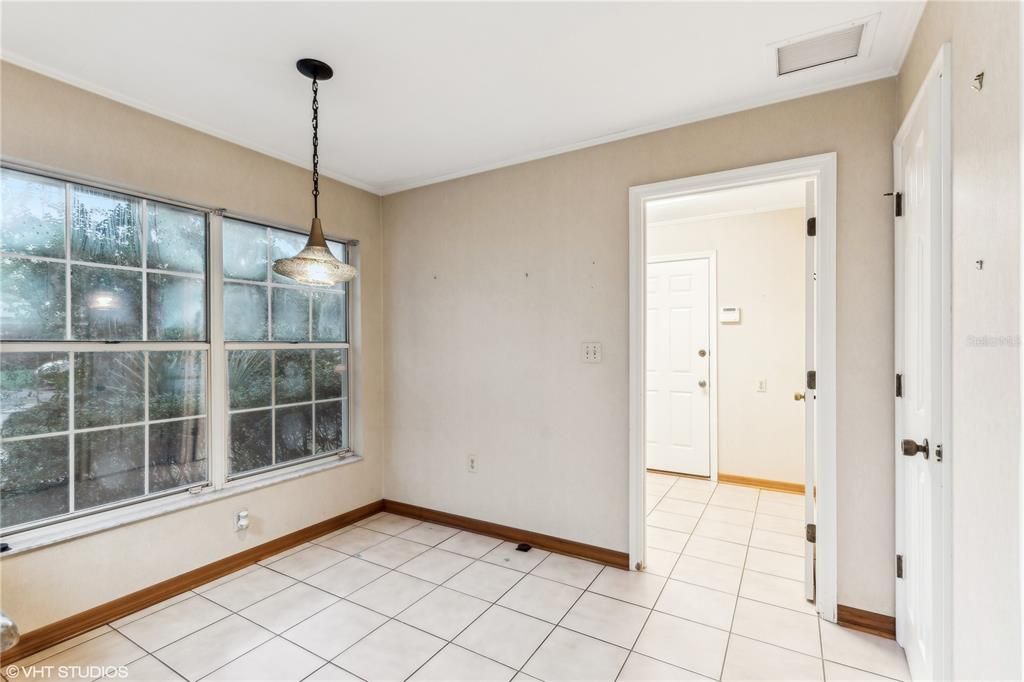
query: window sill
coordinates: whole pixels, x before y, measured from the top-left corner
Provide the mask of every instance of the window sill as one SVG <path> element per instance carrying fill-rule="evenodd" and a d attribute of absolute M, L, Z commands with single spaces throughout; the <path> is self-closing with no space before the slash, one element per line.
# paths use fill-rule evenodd
<path fill-rule="evenodd" d="M 205 489 L 196 495 L 185 492 L 165 498 L 136 504 L 15 534 L 4 538 L 11 548 L 0 556 L 0 560 L 16 555 L 32 551 L 161 516 L 296 479 L 320 473 L 364 460 L 360 455 L 350 454 L 340 459 L 318 460 L 296 467 L 275 472 L 271 475 L 260 476 L 229 483 L 219 490 Z"/>

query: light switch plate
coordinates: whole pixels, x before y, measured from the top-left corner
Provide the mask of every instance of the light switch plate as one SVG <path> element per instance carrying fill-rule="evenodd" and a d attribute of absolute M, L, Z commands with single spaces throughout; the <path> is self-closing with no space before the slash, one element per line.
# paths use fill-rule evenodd
<path fill-rule="evenodd" d="M 603 354 L 602 344 L 599 342 L 584 342 L 582 348 L 582 361 L 585 363 L 598 363 L 602 362 Z"/>

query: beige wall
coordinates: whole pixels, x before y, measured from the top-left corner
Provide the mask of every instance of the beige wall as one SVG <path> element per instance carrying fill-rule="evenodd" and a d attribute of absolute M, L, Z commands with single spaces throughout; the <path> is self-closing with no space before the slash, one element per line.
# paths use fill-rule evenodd
<path fill-rule="evenodd" d="M 838 602 L 876 612 L 893 614 L 893 323 L 893 222 L 890 202 L 881 196 L 892 188 L 891 142 L 896 129 L 896 79 L 887 79 L 661 131 L 384 197 L 386 457 L 384 488 L 386 497 L 625 551 L 628 532 L 628 307 L 628 187 L 635 185 L 833 151 L 838 155 Z M 580 346 L 585 340 L 604 343 L 603 364 L 582 364 Z M 466 456 L 479 455 L 479 474 L 466 472 Z"/>
<path fill-rule="evenodd" d="M 380 498 L 381 484 L 381 405 L 380 401 L 382 244 L 379 219 L 379 197 L 325 178 L 321 182 L 321 214 L 329 236 L 360 239 L 359 320 L 354 341 L 359 350 L 354 362 L 360 417 L 354 437 L 364 461 L 33 552 L 4 557 L 1 564 L 3 609 L 25 632 Z M 282 224 L 307 227 L 310 215 L 308 171 L 161 119 L 3 62 L 0 68 L 0 150 L 5 157 L 158 195 L 234 211 Z M 233 513 L 245 506 L 253 517 L 253 526 L 242 537 L 233 531 Z"/>
<path fill-rule="evenodd" d="M 648 224 L 647 257 L 656 258 L 711 251 L 716 253 L 717 283 L 717 306 L 737 306 L 741 308 L 740 324 L 718 324 L 716 310 L 711 311 L 712 332 L 717 334 L 717 373 L 718 415 L 717 422 L 719 469 L 721 473 L 803 484 L 805 476 L 804 449 L 804 404 L 793 400 L 794 392 L 804 390 L 805 296 L 805 238 L 804 208 L 753 213 L 710 219 Z M 767 391 L 758 392 L 758 380 L 767 380 Z"/>
<path fill-rule="evenodd" d="M 1021 679 L 1019 473 L 1020 452 L 1020 386 L 1019 339 L 1020 282 L 1019 65 L 1019 3 L 930 2 L 926 7 L 899 78 L 900 118 L 907 110 L 944 41 L 952 44 L 953 240 L 953 442 L 949 460 L 953 478 L 953 660 L 956 679 Z M 979 92 L 970 88 L 975 73 L 985 71 L 984 89 Z M 976 270 L 975 260 L 984 259 L 984 269 Z"/>

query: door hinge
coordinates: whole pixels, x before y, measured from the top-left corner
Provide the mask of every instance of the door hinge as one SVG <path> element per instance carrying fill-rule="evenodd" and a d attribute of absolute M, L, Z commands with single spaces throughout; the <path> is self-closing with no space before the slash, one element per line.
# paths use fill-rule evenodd
<path fill-rule="evenodd" d="M 816 543 L 816 524 L 806 524 L 805 535 L 807 542 L 812 543 Z"/>
<path fill-rule="evenodd" d="M 807 236 L 812 237 L 816 236 L 816 217 L 811 217 L 807 219 Z"/>
<path fill-rule="evenodd" d="M 896 373 L 896 380 L 895 393 L 896 397 L 903 397 L 903 375 L 900 373 Z"/>
<path fill-rule="evenodd" d="M 895 217 L 903 217 L 903 196 L 901 192 L 888 192 L 884 196 L 894 196 L 894 213 Z"/>
<path fill-rule="evenodd" d="M 806 387 L 809 389 L 816 389 L 816 370 L 812 370 L 807 372 L 806 383 Z"/>
<path fill-rule="evenodd" d="M 900 579 L 904 577 L 903 559 L 903 555 L 896 555 L 896 577 Z"/>

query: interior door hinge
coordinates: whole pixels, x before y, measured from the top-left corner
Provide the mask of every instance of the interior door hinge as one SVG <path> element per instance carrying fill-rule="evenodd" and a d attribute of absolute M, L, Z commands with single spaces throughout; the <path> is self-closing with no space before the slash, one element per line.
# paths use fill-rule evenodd
<path fill-rule="evenodd" d="M 903 375 L 900 373 L 896 373 L 896 385 L 895 389 L 896 393 L 896 397 L 903 397 Z"/>
<path fill-rule="evenodd" d="M 805 533 L 806 541 L 810 543 L 816 543 L 816 524 L 806 524 L 806 529 Z"/>
<path fill-rule="evenodd" d="M 816 389 L 816 370 L 807 371 L 806 386 L 809 389 Z"/>
<path fill-rule="evenodd" d="M 888 192 L 884 196 L 894 196 L 894 213 L 895 217 L 903 217 L 903 196 L 901 192 Z"/>
<path fill-rule="evenodd" d="M 904 577 L 903 559 L 903 555 L 896 555 L 896 577 L 900 579 Z"/>
<path fill-rule="evenodd" d="M 807 236 L 812 237 L 816 236 L 816 217 L 811 217 L 807 219 Z"/>

